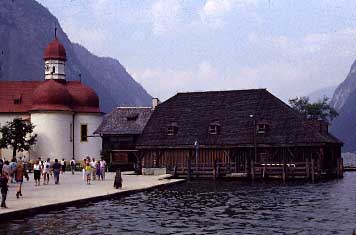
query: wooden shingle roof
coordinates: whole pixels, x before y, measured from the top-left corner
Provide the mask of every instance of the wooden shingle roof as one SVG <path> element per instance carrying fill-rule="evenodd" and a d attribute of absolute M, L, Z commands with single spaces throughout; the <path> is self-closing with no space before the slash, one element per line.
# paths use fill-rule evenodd
<path fill-rule="evenodd" d="M 119 107 L 110 113 L 104 116 L 104 120 L 94 133 L 94 134 L 107 135 L 116 135 L 137 134 L 141 134 L 144 128 L 152 113 L 152 107 Z"/>
<path fill-rule="evenodd" d="M 200 146 L 213 146 L 217 147 L 232 146 L 249 146 L 253 145 L 254 122 L 268 124 L 268 129 L 266 135 L 257 135 L 256 142 L 260 145 L 276 146 L 287 145 L 311 145 L 323 143 L 343 144 L 329 133 L 322 133 L 317 130 L 306 125 L 304 117 L 284 103 L 265 89 L 252 89 L 250 90 L 216 91 L 204 92 L 179 93 L 156 107 L 142 134 L 139 138 L 137 144 L 139 148 L 176 147 L 192 147 L 195 141 L 198 140 Z M 213 135 L 209 134 L 209 126 L 213 123 L 219 123 L 219 131 L 217 135 Z M 173 122 L 176 126 L 176 131 L 174 135 L 167 135 L 167 127 L 172 125 Z"/>

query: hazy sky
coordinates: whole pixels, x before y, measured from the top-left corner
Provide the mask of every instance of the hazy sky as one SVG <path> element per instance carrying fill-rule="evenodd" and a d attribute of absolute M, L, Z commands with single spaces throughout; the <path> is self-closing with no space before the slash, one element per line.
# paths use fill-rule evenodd
<path fill-rule="evenodd" d="M 356 58 L 356 0 L 350 0 L 238 0 L 85 0 L 38 0 L 58 18 L 64 30 L 72 41 L 80 43 L 97 55 L 117 58 L 127 69 L 132 76 L 145 87 L 150 94 L 164 100 L 177 92 L 188 91 L 217 90 L 255 88 L 266 88 L 283 99 L 307 94 L 320 88 L 336 85 L 345 79 L 351 65 Z"/>

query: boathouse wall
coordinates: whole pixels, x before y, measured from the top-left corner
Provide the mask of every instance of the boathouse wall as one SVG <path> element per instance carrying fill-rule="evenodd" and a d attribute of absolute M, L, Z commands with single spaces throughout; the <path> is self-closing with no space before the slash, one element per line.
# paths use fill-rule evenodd
<path fill-rule="evenodd" d="M 260 178 L 303 179 L 316 179 L 342 177 L 342 168 L 341 151 L 340 146 L 326 145 L 324 146 L 318 146 L 262 147 L 256 148 L 257 151 L 255 155 L 255 148 L 251 147 L 217 148 L 204 147 L 197 150 L 193 148 L 142 149 L 140 155 L 143 168 L 165 168 L 167 173 L 173 174 L 177 177 L 232 177 L 236 176 L 256 179 Z"/>

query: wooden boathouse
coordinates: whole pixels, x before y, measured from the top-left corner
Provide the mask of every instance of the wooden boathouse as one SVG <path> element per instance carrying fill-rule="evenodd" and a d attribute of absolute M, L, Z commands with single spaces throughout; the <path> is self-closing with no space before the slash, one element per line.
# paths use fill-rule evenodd
<path fill-rule="evenodd" d="M 156 107 L 136 144 L 136 149 L 140 151 L 140 158 L 143 170 L 148 169 L 160 169 L 179 177 L 239 177 L 253 179 L 263 178 L 298 179 L 309 179 L 313 181 L 317 179 L 342 177 L 341 142 L 328 132 L 328 123 L 323 120 L 310 120 L 290 107 L 265 89 L 243 90 L 181 93 L 179 93 Z"/>
<path fill-rule="evenodd" d="M 152 107 L 118 107 L 110 113 L 105 116 L 103 121 L 96 131 L 93 133 L 98 134 L 102 137 L 102 154 L 109 163 L 110 169 L 114 171 L 117 167 L 123 170 L 132 170 L 140 165 L 137 159 L 140 159 L 138 150 L 136 148 L 136 142 L 138 137 L 142 132 L 153 111 Z"/>

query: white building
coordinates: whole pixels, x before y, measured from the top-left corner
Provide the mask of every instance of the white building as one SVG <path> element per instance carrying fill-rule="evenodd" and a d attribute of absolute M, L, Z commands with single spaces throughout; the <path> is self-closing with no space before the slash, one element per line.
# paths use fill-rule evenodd
<path fill-rule="evenodd" d="M 35 125 L 34 133 L 38 135 L 38 139 L 36 144 L 30 152 L 18 153 L 18 156 L 27 156 L 31 159 L 44 158 L 72 159 L 81 160 L 87 155 L 99 159 L 102 145 L 101 137 L 92 135 L 102 121 L 102 114 L 99 107 L 99 99 L 94 90 L 78 81 L 66 81 L 65 67 L 66 59 L 66 54 L 65 49 L 56 37 L 48 46 L 45 50 L 44 54 L 45 72 L 45 81 L 0 81 L 0 125 L 5 125 L 7 121 L 11 121 L 16 117 L 29 120 Z M 12 149 L 0 149 L 0 158 L 11 159 L 12 155 Z"/>

